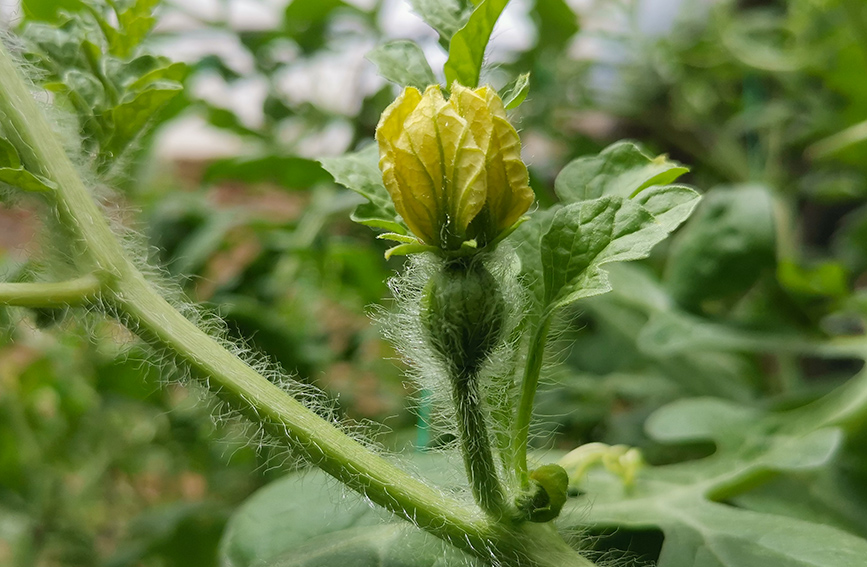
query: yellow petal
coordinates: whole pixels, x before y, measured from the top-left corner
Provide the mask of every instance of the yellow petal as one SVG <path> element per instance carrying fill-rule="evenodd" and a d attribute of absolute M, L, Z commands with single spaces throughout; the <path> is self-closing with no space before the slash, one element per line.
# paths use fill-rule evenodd
<path fill-rule="evenodd" d="M 474 91 L 455 82 L 452 86 L 451 96 L 449 101 L 456 109 L 462 118 L 467 121 L 474 140 L 483 153 L 487 153 L 493 129 L 490 112 L 484 94 L 479 93 L 482 89 Z"/>
<path fill-rule="evenodd" d="M 493 117 L 498 117 L 504 120 L 507 120 L 504 103 L 495 90 L 487 86 L 484 86 L 476 89 L 476 92 L 479 96 L 485 98 L 489 111 Z"/>
<path fill-rule="evenodd" d="M 407 87 L 383 112 L 376 128 L 376 138 L 380 148 L 380 152 L 381 156 L 387 149 L 397 139 L 404 129 L 404 124 L 408 115 L 417 107 L 422 97 L 421 93 L 413 87 Z"/>
<path fill-rule="evenodd" d="M 488 152 L 486 165 L 488 190 L 487 201 L 491 217 L 498 232 L 507 229 L 523 215 L 534 201 L 534 194 L 529 185 L 529 176 L 525 165 L 521 159 L 521 149 L 519 136 L 513 126 L 505 118 L 495 115 L 493 119 L 494 132 Z"/>
<path fill-rule="evenodd" d="M 438 85 L 434 85 L 427 88 L 419 103 L 412 113 L 406 119 L 404 126 L 404 132 L 398 140 L 400 149 L 415 155 L 417 161 L 427 173 L 432 189 L 431 197 L 436 200 L 437 206 L 440 210 L 445 211 L 445 202 L 443 186 L 444 174 L 441 151 L 441 147 L 436 126 L 436 118 L 440 109 L 447 106 Z"/>
<path fill-rule="evenodd" d="M 484 154 L 477 146 L 470 131 L 470 126 L 458 113 L 453 105 L 444 105 L 437 114 L 436 126 L 442 153 L 443 173 L 443 190 L 446 200 L 450 234 L 462 241 L 469 224 L 482 208 L 485 200 Z"/>
<path fill-rule="evenodd" d="M 399 148 L 395 148 L 394 166 L 384 171 L 384 180 L 388 186 L 389 176 L 393 176 L 394 182 L 399 189 L 397 198 L 392 194 L 397 212 L 402 216 L 412 232 L 427 244 L 438 246 L 440 242 L 439 227 L 444 220 L 444 213 L 438 203 L 436 193 L 438 189 L 433 183 L 424 165 L 419 160 L 415 153 Z"/>

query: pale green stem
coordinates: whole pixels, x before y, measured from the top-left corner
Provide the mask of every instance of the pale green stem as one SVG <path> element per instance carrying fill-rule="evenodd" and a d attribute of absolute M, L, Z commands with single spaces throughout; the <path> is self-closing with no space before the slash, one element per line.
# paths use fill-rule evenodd
<path fill-rule="evenodd" d="M 102 284 L 95 275 L 86 275 L 81 277 L 61 282 L 41 283 L 0 283 L 0 305 L 40 308 L 57 308 L 87 303 L 97 298 L 101 290 Z"/>
<path fill-rule="evenodd" d="M 521 393 L 513 433 L 513 450 L 516 479 L 520 487 L 525 490 L 529 488 L 529 481 L 527 455 L 529 432 L 535 396 L 539 381 L 548 334 L 552 318 L 551 312 L 546 312 L 539 322 L 532 336 L 521 387 Z"/>
<path fill-rule="evenodd" d="M 551 567 L 593 565 L 570 549 L 551 526 L 510 525 L 488 521 L 479 511 L 423 483 L 361 445 L 277 387 L 178 312 L 154 288 L 129 259 L 102 212 L 89 193 L 44 116 L 22 80 L 4 46 L 0 45 L 0 119 L 5 130 L 17 134 L 13 140 L 26 166 L 56 182 L 59 188 L 55 196 L 60 220 L 82 247 L 79 268 L 94 273 L 103 283 L 101 299 L 146 339 L 184 362 L 219 395 L 271 433 L 286 440 L 293 449 L 348 486 L 364 494 L 370 500 L 406 518 L 426 530 L 474 554 L 505 565 Z"/>

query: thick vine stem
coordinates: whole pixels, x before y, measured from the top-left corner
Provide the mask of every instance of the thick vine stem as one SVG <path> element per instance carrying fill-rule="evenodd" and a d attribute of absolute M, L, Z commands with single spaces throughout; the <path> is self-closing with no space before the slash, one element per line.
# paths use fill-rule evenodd
<path fill-rule="evenodd" d="M 118 238 L 112 233 L 108 221 L 82 181 L 55 134 L 20 77 L 5 46 L 0 43 L 0 120 L 5 131 L 15 131 L 14 142 L 26 166 L 54 181 L 59 188 L 55 196 L 59 219 L 82 247 L 78 269 L 96 274 L 102 283 L 100 300 L 143 337 L 185 363 L 217 394 L 328 473 L 367 498 L 470 553 L 499 565 L 527 567 L 586 567 L 593 564 L 571 549 L 551 525 L 494 523 L 480 511 L 424 483 L 380 457 L 282 391 L 182 315 L 162 297 L 128 257 Z"/>

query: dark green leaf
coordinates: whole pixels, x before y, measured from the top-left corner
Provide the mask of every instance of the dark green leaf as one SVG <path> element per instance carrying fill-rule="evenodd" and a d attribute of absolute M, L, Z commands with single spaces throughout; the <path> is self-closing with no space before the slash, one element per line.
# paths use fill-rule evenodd
<path fill-rule="evenodd" d="M 348 5 L 341 0 L 292 0 L 287 7 L 284 14 L 284 27 L 288 35 L 293 38 L 304 51 L 309 53 L 323 45 L 325 37 L 325 32 L 331 13 L 337 9 L 350 9 Z"/>
<path fill-rule="evenodd" d="M 411 86 L 423 91 L 426 87 L 438 83 L 422 50 L 415 42 L 408 40 L 397 40 L 385 44 L 369 52 L 366 57 L 376 65 L 380 74 L 386 79 L 404 87 Z"/>
<path fill-rule="evenodd" d="M 517 108 L 526 98 L 529 92 L 530 84 L 530 73 L 525 73 L 520 75 L 502 90 L 501 97 L 507 110 Z"/>
<path fill-rule="evenodd" d="M 667 159 L 665 155 L 654 157 L 648 156 L 633 142 L 618 142 L 606 148 L 598 154 L 575 159 L 564 168 L 555 180 L 555 192 L 565 204 L 610 195 L 626 198 L 631 197 L 650 186 L 669 184 L 689 170 L 678 163 Z"/>
<path fill-rule="evenodd" d="M 720 187 L 708 194 L 694 216 L 673 242 L 669 257 L 666 275 L 667 286 L 673 296 L 683 305 L 693 307 L 705 300 L 716 299 L 744 292 L 751 287 L 765 270 L 774 263 L 776 251 L 776 231 L 772 198 L 767 189 L 760 186 Z"/>
<path fill-rule="evenodd" d="M 508 0 L 483 0 L 474 10 L 466 24 L 453 35 L 449 47 L 449 56 L 444 66 L 447 86 L 456 81 L 465 86 L 474 87 L 478 85 L 486 48 L 491 34 L 496 23 L 506 5 Z"/>
<path fill-rule="evenodd" d="M 58 189 L 55 183 L 43 177 L 33 174 L 22 168 L 18 168 L 0 167 L 0 183 L 4 183 L 25 191 L 38 192 L 48 192 Z"/>
<path fill-rule="evenodd" d="M 382 174 L 378 166 L 378 147 L 373 144 L 357 152 L 338 157 L 321 159 L 320 163 L 333 177 L 335 181 L 368 199 L 369 203 L 358 207 L 353 215 L 353 220 L 372 227 L 380 228 L 406 235 L 407 230 L 399 220 L 389 195 L 382 181 Z"/>
<path fill-rule="evenodd" d="M 795 294 L 808 297 L 845 298 L 849 293 L 848 272 L 842 264 L 835 262 L 824 262 L 809 266 L 801 265 L 791 260 L 786 260 L 779 263 L 777 271 L 777 278 L 781 285 Z"/>
<path fill-rule="evenodd" d="M 409 0 L 415 12 L 429 25 L 437 31 L 444 42 L 449 42 L 454 34 L 465 25 L 472 11 L 473 5 L 466 0 Z"/>
<path fill-rule="evenodd" d="M 239 224 L 242 220 L 237 213 L 228 212 L 209 215 L 202 224 L 186 234 L 176 249 L 173 260 L 169 265 L 170 272 L 177 275 L 198 273 L 206 263 L 219 249 L 226 239 L 228 232 Z"/>
<path fill-rule="evenodd" d="M 219 128 L 224 129 L 243 136 L 250 136 L 256 138 L 262 138 L 262 134 L 243 125 L 237 115 L 230 110 L 213 106 L 209 104 L 203 104 L 208 122 L 213 125 Z"/>
<path fill-rule="evenodd" d="M 148 563 L 148 559 L 158 557 L 168 565 L 190 565 L 213 566 L 217 565 L 217 546 L 228 516 L 226 505 L 207 502 L 184 502 L 162 506 L 145 512 L 134 519 L 127 528 L 127 536 L 128 540 L 119 545 L 113 556 L 102 564 L 106 567 L 129 567 Z"/>
<path fill-rule="evenodd" d="M 538 29 L 545 31 L 539 35 L 539 46 L 547 46 L 562 47 L 578 30 L 578 19 L 565 0 L 536 0 L 535 9 L 531 13 L 539 22 Z"/>
<path fill-rule="evenodd" d="M 270 155 L 256 158 L 234 158 L 215 161 L 206 170 L 203 177 L 204 181 L 213 183 L 222 180 L 237 180 L 248 183 L 271 182 L 290 189 L 308 189 L 316 185 L 330 180 L 330 176 L 317 161 L 295 156 L 280 156 Z"/>

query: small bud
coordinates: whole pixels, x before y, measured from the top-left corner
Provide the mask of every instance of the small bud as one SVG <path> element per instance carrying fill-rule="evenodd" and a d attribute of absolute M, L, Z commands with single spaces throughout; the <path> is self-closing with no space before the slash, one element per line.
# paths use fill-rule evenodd
<path fill-rule="evenodd" d="M 531 489 L 519 498 L 516 503 L 523 517 L 529 521 L 541 523 L 551 521 L 558 516 L 567 500 L 569 479 L 565 470 L 557 464 L 548 464 L 533 470 L 530 474 Z"/>
<path fill-rule="evenodd" d="M 499 285 L 482 262 L 463 259 L 447 263 L 428 281 L 422 307 L 422 319 L 433 347 L 451 366 L 457 375 L 468 377 L 476 374 L 484 361 L 501 339 L 506 307 Z"/>

